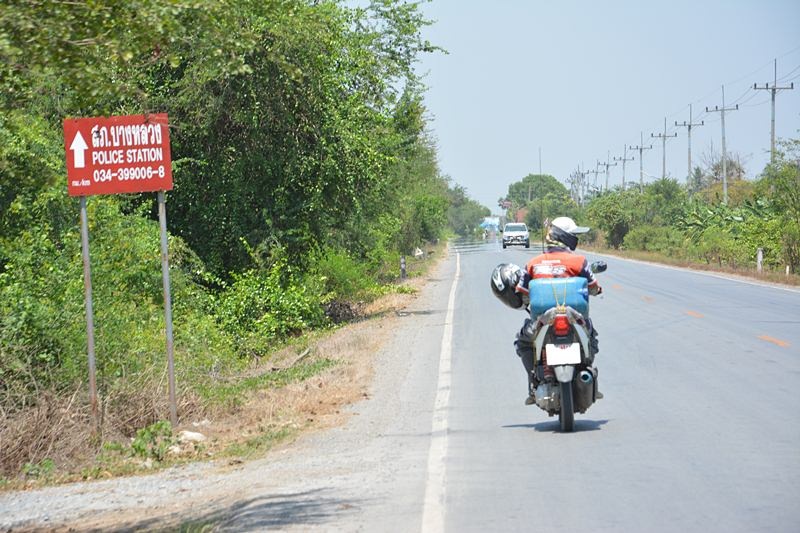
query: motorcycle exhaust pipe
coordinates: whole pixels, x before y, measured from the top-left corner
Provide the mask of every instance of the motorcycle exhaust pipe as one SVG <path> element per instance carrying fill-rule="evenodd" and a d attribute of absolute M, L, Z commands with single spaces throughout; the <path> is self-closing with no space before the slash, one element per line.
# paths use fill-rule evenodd
<path fill-rule="evenodd" d="M 595 383 L 593 372 L 587 370 L 583 370 L 579 374 L 574 393 L 575 407 L 578 412 L 583 413 L 591 406 L 594 401 Z"/>

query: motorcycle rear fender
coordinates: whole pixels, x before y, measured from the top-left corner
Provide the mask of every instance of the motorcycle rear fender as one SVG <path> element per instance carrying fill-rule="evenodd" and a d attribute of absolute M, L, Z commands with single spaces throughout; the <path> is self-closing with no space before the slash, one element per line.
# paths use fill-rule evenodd
<path fill-rule="evenodd" d="M 574 330 L 583 349 L 584 357 L 588 357 L 590 353 L 589 342 L 589 335 L 584 326 L 579 325 L 574 322 L 578 318 L 582 318 L 582 316 L 571 308 L 567 307 L 567 312 Z M 541 360 L 541 354 L 545 341 L 546 335 L 552 325 L 544 324 L 537 332 L 535 338 L 535 363 L 538 364 Z M 552 309 L 542 316 L 548 321 L 552 321 L 553 316 L 546 316 L 556 310 Z"/>
<path fill-rule="evenodd" d="M 574 375 L 575 367 L 571 365 L 561 365 L 553 367 L 554 372 L 558 381 L 564 383 L 572 381 Z"/>

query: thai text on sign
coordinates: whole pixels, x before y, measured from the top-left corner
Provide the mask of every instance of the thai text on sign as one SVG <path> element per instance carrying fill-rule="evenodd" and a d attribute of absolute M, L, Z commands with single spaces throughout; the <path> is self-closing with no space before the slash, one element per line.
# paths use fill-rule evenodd
<path fill-rule="evenodd" d="M 64 120 L 64 136 L 66 148 L 68 191 L 70 196 L 143 192 L 172 189 L 171 160 L 167 114 L 157 114 L 69 119 Z"/>

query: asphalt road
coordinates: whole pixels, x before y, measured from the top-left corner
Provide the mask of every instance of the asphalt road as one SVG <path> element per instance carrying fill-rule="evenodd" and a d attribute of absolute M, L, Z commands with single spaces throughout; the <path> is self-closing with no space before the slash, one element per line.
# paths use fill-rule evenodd
<path fill-rule="evenodd" d="M 576 415 L 575 433 L 560 434 L 557 421 L 535 407 L 524 406 L 527 378 L 511 344 L 525 314 L 504 307 L 490 294 L 489 275 L 496 263 L 510 261 L 523 265 L 536 250 L 502 249 L 497 243 L 455 244 L 419 299 L 393 322 L 394 337 L 377 357 L 376 376 L 369 399 L 356 405 L 346 426 L 304 438 L 289 450 L 230 470 L 200 464 L 155 475 L 0 495 L 0 530 L 63 525 L 80 530 L 95 522 L 130 529 L 157 529 L 168 519 L 212 526 L 219 530 L 488 532 L 492 531 L 800 531 L 800 291 L 609 258 L 609 270 L 600 277 L 606 293 L 593 301 L 590 310 L 600 335 L 599 386 L 606 396 L 583 415 Z"/>
<path fill-rule="evenodd" d="M 522 365 L 514 355 L 511 342 L 524 314 L 500 306 L 488 291 L 488 273 L 496 263 L 510 261 L 522 265 L 537 252 L 517 249 L 499 250 L 492 246 L 463 248 L 455 320 L 449 443 L 447 456 L 446 531 L 800 531 L 800 331 L 800 292 L 606 257 L 608 271 L 600 276 L 605 293 L 592 301 L 590 311 L 600 335 L 598 384 L 606 396 L 583 415 L 576 415 L 576 432 L 559 434 L 557 418 L 549 418 L 537 408 L 523 406 L 527 386 Z"/>

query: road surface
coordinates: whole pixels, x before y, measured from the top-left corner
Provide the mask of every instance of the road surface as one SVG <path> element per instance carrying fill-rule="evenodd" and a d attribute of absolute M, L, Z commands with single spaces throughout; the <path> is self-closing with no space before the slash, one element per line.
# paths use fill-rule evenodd
<path fill-rule="evenodd" d="M 498 262 L 524 264 L 537 250 L 507 249 L 493 243 L 455 244 L 419 299 L 394 321 L 395 335 L 379 355 L 371 398 L 352 407 L 354 415 L 343 427 L 304 438 L 286 451 L 230 469 L 204 463 L 155 475 L 0 495 L 0 530 L 65 526 L 79 530 L 95 526 L 140 529 L 178 524 L 207 525 L 223 531 L 278 529 L 290 531 L 743 531 L 800 532 L 800 291 L 613 258 L 601 279 L 605 295 L 592 301 L 591 312 L 600 335 L 599 386 L 606 396 L 583 415 L 576 415 L 575 433 L 560 434 L 557 421 L 535 407 L 525 407 L 526 377 L 511 343 L 525 316 L 498 303 L 489 290 L 489 273 Z"/>

